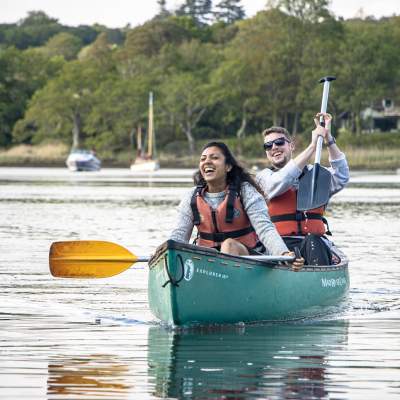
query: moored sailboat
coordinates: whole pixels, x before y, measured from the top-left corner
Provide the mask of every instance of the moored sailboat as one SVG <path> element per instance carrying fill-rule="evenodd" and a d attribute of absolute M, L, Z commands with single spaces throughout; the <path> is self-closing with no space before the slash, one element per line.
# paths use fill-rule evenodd
<path fill-rule="evenodd" d="M 154 127 L 153 104 L 153 94 L 151 91 L 149 94 L 149 111 L 148 120 L 147 149 L 147 153 L 145 152 L 144 147 L 142 141 L 142 132 L 140 124 L 137 133 L 137 155 L 135 161 L 131 165 L 130 169 L 134 172 L 151 172 L 155 171 L 159 169 L 159 163 L 155 156 L 155 144 Z"/>

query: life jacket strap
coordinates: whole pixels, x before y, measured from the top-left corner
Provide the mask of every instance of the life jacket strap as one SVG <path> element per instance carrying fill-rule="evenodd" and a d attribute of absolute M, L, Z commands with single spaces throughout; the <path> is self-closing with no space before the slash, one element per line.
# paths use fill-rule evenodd
<path fill-rule="evenodd" d="M 324 217 L 322 217 L 323 224 L 324 223 L 326 226 L 326 235 L 328 235 L 332 236 L 332 233 L 331 233 L 327 219 Z"/>
<path fill-rule="evenodd" d="M 254 232 L 254 228 L 250 225 L 249 227 L 234 231 L 224 232 L 209 233 L 205 232 L 199 232 L 199 237 L 204 240 L 207 240 L 212 241 L 216 243 L 221 243 L 225 240 L 229 238 L 237 238 L 248 234 Z"/>
<path fill-rule="evenodd" d="M 308 219 L 311 220 L 320 220 L 325 224 L 327 229 L 326 232 L 327 235 L 332 235 L 331 231 L 330 231 L 328 222 L 326 218 L 320 214 L 303 212 L 298 211 L 298 212 L 291 214 L 285 214 L 273 216 L 271 216 L 271 221 L 275 223 L 275 222 L 290 221 L 296 221 L 298 225 L 298 232 L 301 233 L 301 222 Z"/>
<path fill-rule="evenodd" d="M 225 222 L 229 223 L 233 223 L 234 213 L 234 205 L 236 197 L 239 196 L 238 186 L 236 183 L 232 183 L 229 185 L 228 192 L 227 208 L 226 211 Z M 200 225 L 201 220 L 200 218 L 200 214 L 197 207 L 197 196 L 200 196 L 205 186 L 204 184 L 199 184 L 196 188 L 191 198 L 190 205 L 193 215 L 193 222 L 196 226 Z"/>
<path fill-rule="evenodd" d="M 273 216 L 271 216 L 271 220 L 272 222 L 293 221 L 303 221 L 308 219 L 319 220 L 327 220 L 320 214 L 315 213 L 295 212 L 297 213 L 289 214 L 285 214 Z"/>
<path fill-rule="evenodd" d="M 190 205 L 193 215 L 193 222 L 195 226 L 200 225 L 201 220 L 200 219 L 200 214 L 197 207 L 197 196 L 199 196 L 204 187 L 204 185 L 197 185 L 195 190 L 191 198 Z"/>
<path fill-rule="evenodd" d="M 237 184 L 233 183 L 229 185 L 228 192 L 227 209 L 225 218 L 225 222 L 227 223 L 231 223 L 233 222 L 234 214 L 234 206 L 235 200 L 238 195 Z"/>

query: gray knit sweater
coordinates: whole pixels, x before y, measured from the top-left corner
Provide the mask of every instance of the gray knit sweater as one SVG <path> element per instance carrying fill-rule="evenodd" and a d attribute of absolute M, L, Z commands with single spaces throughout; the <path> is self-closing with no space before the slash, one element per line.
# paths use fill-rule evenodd
<path fill-rule="evenodd" d="M 250 184 L 246 182 L 241 185 L 241 200 L 248 217 L 260 240 L 266 248 L 266 254 L 275 255 L 280 255 L 288 250 L 275 228 L 269 217 L 267 206 L 265 200 L 259 192 Z M 178 217 L 176 225 L 169 238 L 179 242 L 189 243 L 194 228 L 193 215 L 190 205 L 191 199 L 196 187 L 192 187 L 184 196 L 178 207 Z M 225 197 L 225 192 L 213 193 L 208 193 L 207 190 L 204 194 L 205 201 L 215 210 L 221 204 Z"/>

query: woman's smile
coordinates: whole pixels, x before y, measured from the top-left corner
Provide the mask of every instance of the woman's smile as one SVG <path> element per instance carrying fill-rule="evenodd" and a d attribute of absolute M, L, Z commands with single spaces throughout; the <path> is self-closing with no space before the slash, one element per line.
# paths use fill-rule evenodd
<path fill-rule="evenodd" d="M 218 147 L 212 146 L 204 150 L 200 158 L 199 165 L 199 169 L 201 174 L 203 178 L 207 183 L 209 191 L 215 189 L 220 188 L 225 189 L 226 183 L 227 174 L 231 167 L 226 164 L 224 155 Z"/>

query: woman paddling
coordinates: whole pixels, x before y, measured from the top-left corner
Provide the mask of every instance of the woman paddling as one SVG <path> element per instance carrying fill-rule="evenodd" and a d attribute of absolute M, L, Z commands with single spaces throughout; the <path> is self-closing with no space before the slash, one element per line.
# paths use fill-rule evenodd
<path fill-rule="evenodd" d="M 266 253 L 272 255 L 295 255 L 290 252 L 277 232 L 269 217 L 265 201 L 261 190 L 247 171 L 240 166 L 226 145 L 221 142 L 210 142 L 204 146 L 200 158 L 198 171 L 194 174 L 194 182 L 197 186 L 191 189 L 182 200 L 178 209 L 179 214 L 177 224 L 169 239 L 188 244 L 195 224 L 198 230 L 197 245 L 214 248 L 224 253 L 235 255 L 244 255 L 260 253 Z M 293 269 L 300 269 L 304 263 L 304 259 L 300 258 L 293 262 Z"/>

